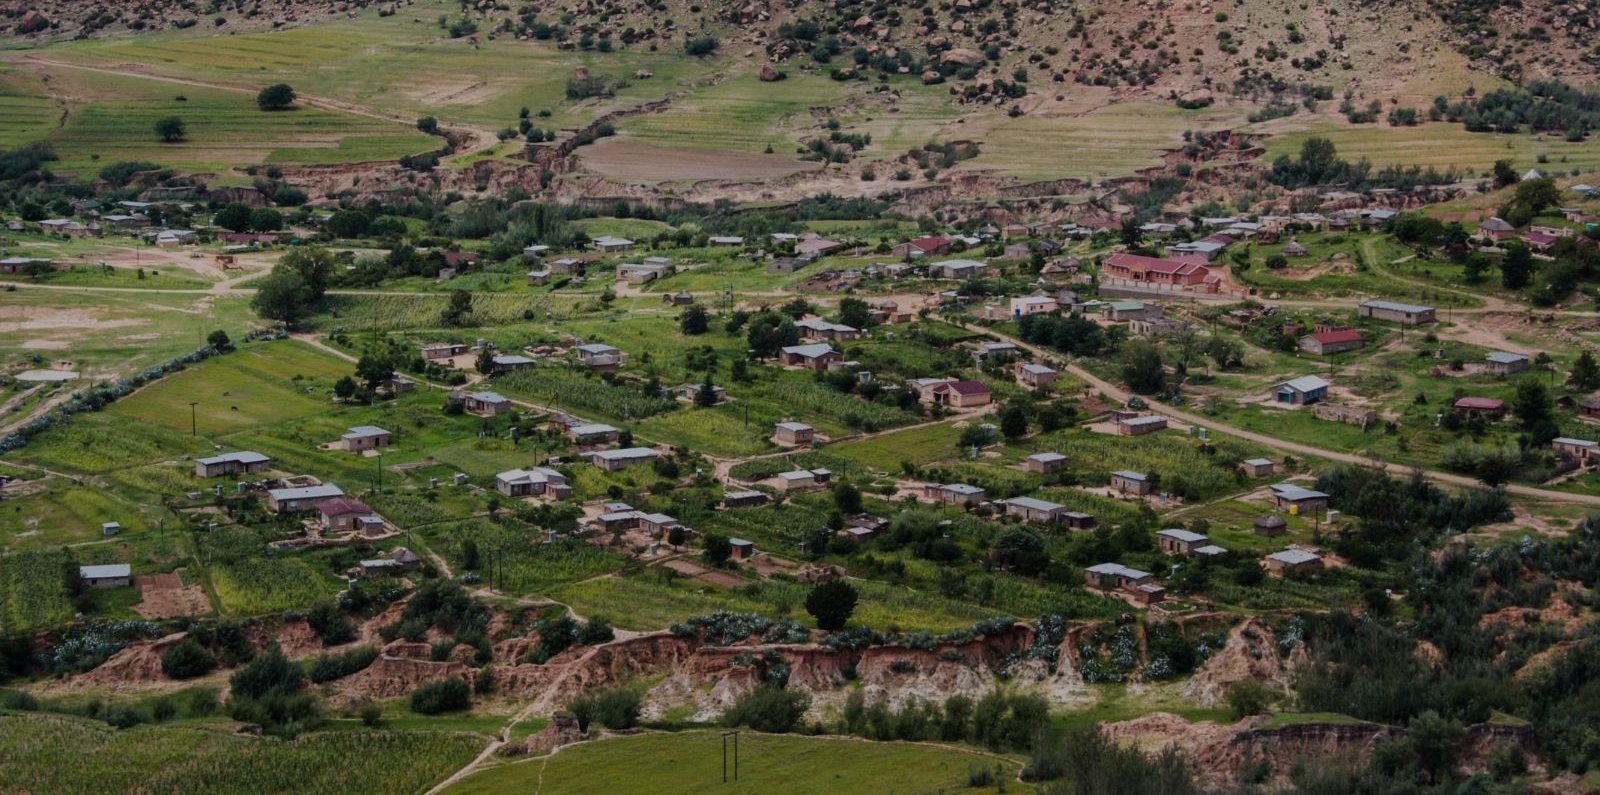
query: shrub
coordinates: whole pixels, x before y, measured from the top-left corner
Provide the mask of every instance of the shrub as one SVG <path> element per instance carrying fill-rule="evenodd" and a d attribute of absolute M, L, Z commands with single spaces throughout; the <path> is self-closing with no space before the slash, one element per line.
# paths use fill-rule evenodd
<path fill-rule="evenodd" d="M 325 646 L 329 646 L 342 644 L 355 639 L 356 635 L 355 627 L 348 617 L 332 603 L 322 603 L 312 608 L 307 615 L 307 622 Z"/>
<path fill-rule="evenodd" d="M 772 684 L 762 684 L 743 697 L 724 713 L 722 721 L 725 726 L 745 726 L 756 731 L 768 733 L 788 733 L 797 728 L 810 705 L 810 698 L 802 692 L 788 691 Z"/>
<path fill-rule="evenodd" d="M 410 696 L 410 710 L 420 714 L 430 715 L 467 709 L 471 706 L 470 687 L 463 679 L 449 678 L 438 682 L 426 683 L 413 690 Z"/>
<path fill-rule="evenodd" d="M 1264 713 L 1273 699 L 1273 693 L 1267 686 L 1258 681 L 1246 679 L 1236 682 L 1230 686 L 1226 694 L 1225 699 L 1235 720 Z"/>
<path fill-rule="evenodd" d="M 161 658 L 163 671 L 168 677 L 181 680 L 195 678 L 208 673 L 216 667 L 217 663 L 216 657 L 192 638 L 186 638 L 166 651 Z"/>

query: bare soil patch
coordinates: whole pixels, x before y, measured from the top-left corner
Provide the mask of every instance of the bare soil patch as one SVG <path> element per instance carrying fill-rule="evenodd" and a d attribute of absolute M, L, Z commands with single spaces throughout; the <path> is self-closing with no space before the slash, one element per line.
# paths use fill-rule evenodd
<path fill-rule="evenodd" d="M 586 169 L 615 179 L 642 181 L 668 181 L 726 179 L 760 179 L 778 177 L 805 170 L 814 170 L 817 165 L 796 160 L 790 156 L 672 150 L 607 138 L 577 151 Z"/>
<path fill-rule="evenodd" d="M 134 585 L 141 590 L 141 602 L 133 607 L 134 611 L 146 619 L 162 619 L 211 613 L 211 607 L 203 588 L 196 586 L 185 587 L 177 573 L 135 577 Z"/>

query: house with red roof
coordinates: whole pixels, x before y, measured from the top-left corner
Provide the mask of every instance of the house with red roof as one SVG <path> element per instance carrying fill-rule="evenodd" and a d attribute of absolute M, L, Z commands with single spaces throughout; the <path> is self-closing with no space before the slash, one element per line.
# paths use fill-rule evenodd
<path fill-rule="evenodd" d="M 1454 410 L 1464 414 L 1475 415 L 1489 419 L 1498 419 L 1504 416 L 1506 408 L 1504 400 L 1496 398 L 1468 396 L 1458 399 L 1453 405 Z"/>
<path fill-rule="evenodd" d="M 1365 343 L 1359 331 L 1348 329 L 1317 332 L 1303 337 L 1299 341 L 1299 347 L 1306 352 L 1316 355 L 1330 355 L 1364 347 Z"/>
<path fill-rule="evenodd" d="M 1125 252 L 1117 252 L 1101 264 L 1102 274 L 1110 278 L 1155 284 L 1198 288 L 1206 284 L 1211 274 L 1203 258 L 1167 259 L 1130 254 Z"/>
<path fill-rule="evenodd" d="M 316 507 L 321 516 L 324 529 L 328 531 L 347 531 L 356 529 L 359 518 L 373 515 L 373 510 L 361 500 L 350 497 L 339 497 L 323 501 Z"/>
<path fill-rule="evenodd" d="M 1522 234 L 1521 239 L 1529 248 L 1542 252 L 1551 247 L 1558 239 L 1556 236 L 1542 231 L 1530 231 Z"/>
<path fill-rule="evenodd" d="M 942 255 L 949 253 L 952 241 L 948 238 L 943 236 L 925 236 L 897 245 L 890 250 L 893 255 L 902 259 Z"/>
<path fill-rule="evenodd" d="M 971 408 L 989 404 L 992 400 L 992 392 L 986 385 L 978 381 L 944 378 L 942 379 L 914 379 L 908 382 L 911 387 L 917 389 L 923 402 L 955 408 Z"/>

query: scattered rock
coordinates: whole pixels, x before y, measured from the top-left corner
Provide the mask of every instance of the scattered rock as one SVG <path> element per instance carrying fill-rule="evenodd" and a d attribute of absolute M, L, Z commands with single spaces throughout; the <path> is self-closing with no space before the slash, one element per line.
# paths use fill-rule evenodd
<path fill-rule="evenodd" d="M 985 62 L 984 56 L 975 50 L 964 48 L 957 48 L 944 52 L 940 57 L 940 63 L 953 63 L 970 66 L 980 65 Z"/>
<path fill-rule="evenodd" d="M 763 82 L 774 82 L 780 80 L 780 74 L 776 68 L 770 64 L 764 64 L 761 70 L 759 79 Z"/>

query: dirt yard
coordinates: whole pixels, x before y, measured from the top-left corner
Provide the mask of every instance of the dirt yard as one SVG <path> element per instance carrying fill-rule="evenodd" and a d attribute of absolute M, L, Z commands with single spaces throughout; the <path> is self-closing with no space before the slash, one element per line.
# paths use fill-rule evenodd
<path fill-rule="evenodd" d="M 211 606 L 203 589 L 199 585 L 185 587 L 177 573 L 135 577 L 134 585 L 141 590 L 142 600 L 133 609 L 144 618 L 152 620 L 205 614 L 211 612 Z"/>

